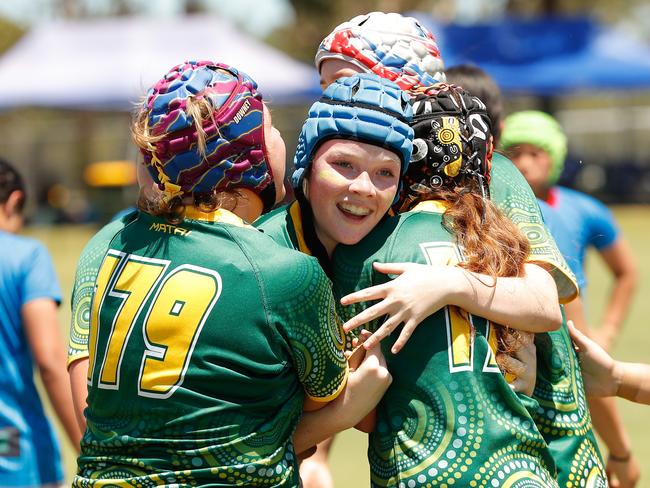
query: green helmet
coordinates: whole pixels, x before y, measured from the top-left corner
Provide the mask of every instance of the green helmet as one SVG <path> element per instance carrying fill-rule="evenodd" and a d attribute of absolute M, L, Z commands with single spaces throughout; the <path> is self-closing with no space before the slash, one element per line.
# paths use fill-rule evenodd
<path fill-rule="evenodd" d="M 552 164 L 548 179 L 549 186 L 555 185 L 562 172 L 567 152 L 567 139 L 559 123 L 549 114 L 539 111 L 530 110 L 513 113 L 505 119 L 500 141 L 502 149 L 506 150 L 513 146 L 524 144 L 530 144 L 540 147 L 549 154 Z"/>

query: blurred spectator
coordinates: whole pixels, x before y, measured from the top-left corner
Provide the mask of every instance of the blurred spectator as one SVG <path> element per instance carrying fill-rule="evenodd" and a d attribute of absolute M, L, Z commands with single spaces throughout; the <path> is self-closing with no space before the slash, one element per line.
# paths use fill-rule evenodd
<path fill-rule="evenodd" d="M 22 179 L 15 169 L 4 160 L 0 160 L 0 246 L 4 251 L 0 257 L 0 405 L 0 487 L 27 487 L 52 486 L 64 482 L 59 449 L 52 427 L 46 418 L 33 379 L 33 363 L 36 363 L 49 398 L 71 442 L 78 451 L 81 434 L 75 420 L 70 387 L 66 370 L 66 353 L 57 322 L 57 306 L 61 300 L 61 294 L 50 257 L 43 245 L 34 240 L 14 235 L 22 229 L 25 191 Z"/>

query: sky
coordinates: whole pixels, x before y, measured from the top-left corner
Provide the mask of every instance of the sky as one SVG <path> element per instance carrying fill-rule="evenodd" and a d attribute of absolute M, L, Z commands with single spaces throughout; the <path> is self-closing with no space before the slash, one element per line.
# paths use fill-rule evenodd
<path fill-rule="evenodd" d="M 233 20 L 248 31 L 259 36 L 264 36 L 282 25 L 293 19 L 293 11 L 287 0 L 265 0 L 261 2 L 257 0 L 204 0 L 205 4 L 213 11 Z M 35 23 L 50 21 L 56 18 L 57 6 L 62 0 L 0 0 L 0 15 L 5 17 L 25 27 Z M 140 10 L 155 15 L 168 16 L 177 14 L 182 3 L 177 0 L 128 0 L 129 3 L 135 6 Z M 83 2 L 91 13 L 102 14 L 110 11 L 111 0 L 84 0 Z"/>

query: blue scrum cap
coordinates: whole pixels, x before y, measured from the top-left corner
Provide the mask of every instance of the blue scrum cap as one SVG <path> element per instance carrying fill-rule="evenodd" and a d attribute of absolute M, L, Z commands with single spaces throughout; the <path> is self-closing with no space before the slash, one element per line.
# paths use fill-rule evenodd
<path fill-rule="evenodd" d="M 407 93 L 403 91 L 393 82 L 368 73 L 363 73 L 352 76 L 338 79 L 327 88 L 320 99 L 311 106 L 308 116 L 302 127 L 294 160 L 295 168 L 292 181 L 295 188 L 300 188 L 306 170 L 311 164 L 315 153 L 320 145 L 327 140 L 335 138 L 354 140 L 385 148 L 399 155 L 402 164 L 401 171 L 403 176 L 408 166 L 412 151 L 413 131 L 409 124 L 412 118 L 412 110 Z"/>

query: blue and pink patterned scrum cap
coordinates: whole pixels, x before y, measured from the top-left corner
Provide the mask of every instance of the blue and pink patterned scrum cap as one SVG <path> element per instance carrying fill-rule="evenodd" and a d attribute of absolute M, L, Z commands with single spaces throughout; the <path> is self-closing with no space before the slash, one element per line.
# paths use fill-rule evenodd
<path fill-rule="evenodd" d="M 245 74 L 227 65 L 208 61 L 188 61 L 173 68 L 148 91 L 143 109 L 149 111 L 148 122 L 151 135 L 162 137 L 154 145 L 155 151 L 143 150 L 144 161 L 154 180 L 168 196 L 240 187 L 245 187 L 260 193 L 267 187 L 273 187 L 271 169 L 268 164 L 265 147 L 262 96 L 257 90 L 257 84 Z M 187 110 L 190 98 L 206 98 L 214 112 L 203 117 L 202 127 L 205 133 L 206 150 L 204 156 L 199 152 L 197 131 L 194 120 Z"/>
<path fill-rule="evenodd" d="M 356 65 L 365 72 L 373 72 L 381 77 L 393 81 L 403 90 L 432 85 L 440 81 L 445 81 L 444 66 L 436 41 L 432 33 L 412 17 L 403 16 L 397 13 L 372 12 L 367 14 L 357 16 L 337 26 L 320 44 L 315 57 L 315 63 L 319 73 L 323 61 L 330 59 L 339 59 Z"/>
<path fill-rule="evenodd" d="M 394 83 L 370 73 L 360 73 L 350 77 L 341 78 L 332 83 L 325 91 L 321 99 L 312 105 L 300 133 L 294 161 L 296 169 L 292 178 L 294 187 L 299 188 L 304 177 L 304 172 L 311 164 L 315 153 L 321 144 L 330 139 L 348 139 L 367 143 L 388 149 L 397 154 L 402 162 L 402 174 L 406 171 L 412 152 L 413 131 L 409 125 L 412 115 L 412 110 L 407 93 L 403 91 Z"/>

